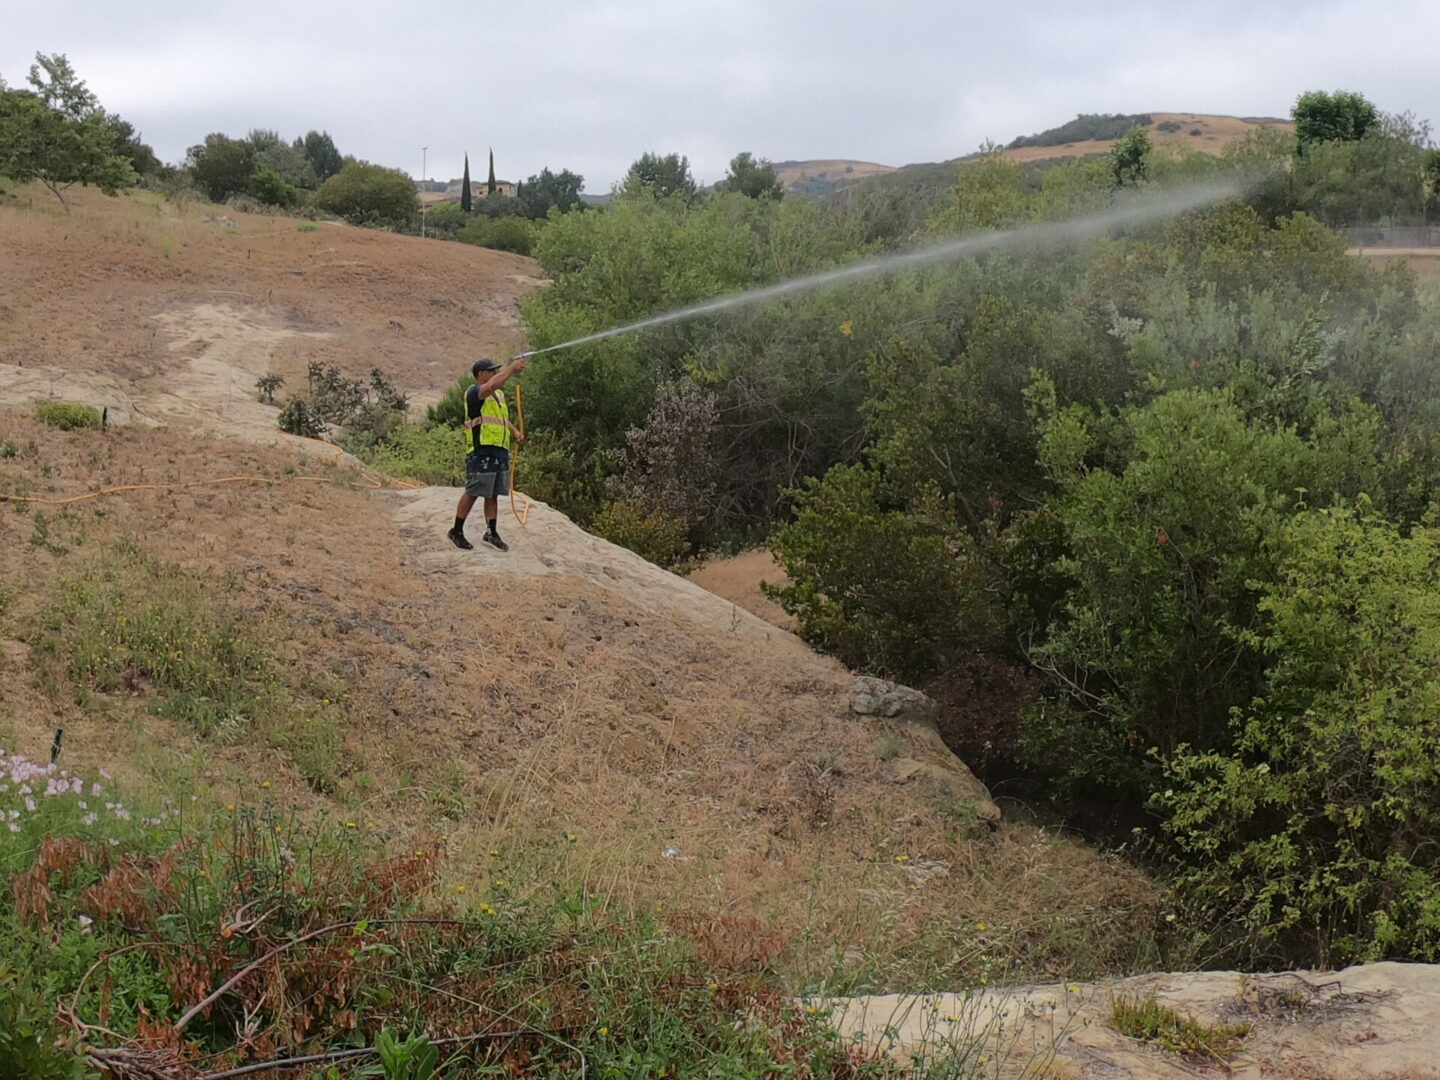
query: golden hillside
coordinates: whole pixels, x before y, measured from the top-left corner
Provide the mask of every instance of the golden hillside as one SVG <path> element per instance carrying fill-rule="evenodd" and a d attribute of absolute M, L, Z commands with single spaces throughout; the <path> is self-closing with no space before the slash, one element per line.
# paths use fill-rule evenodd
<path fill-rule="evenodd" d="M 1188 113 L 1157 113 L 1150 113 L 1154 121 L 1146 130 L 1154 145 L 1192 152 L 1220 154 L 1229 143 L 1255 130 L 1265 127 L 1274 127 L 1284 131 L 1293 131 L 1293 124 L 1286 122 L 1261 122 L 1232 116 Z M 1054 146 L 1029 146 L 1003 150 L 1005 156 L 1022 162 L 1086 156 L 1109 151 L 1114 140 L 1086 140 Z M 1164 130 L 1174 124 L 1175 130 Z"/>

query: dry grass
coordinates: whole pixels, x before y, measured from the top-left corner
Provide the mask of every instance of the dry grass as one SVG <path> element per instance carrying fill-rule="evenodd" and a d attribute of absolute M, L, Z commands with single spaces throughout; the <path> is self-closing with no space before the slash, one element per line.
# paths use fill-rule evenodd
<path fill-rule="evenodd" d="M 0 583 L 16 597 L 0 620 L 7 662 L 0 670 L 0 744 L 43 756 L 56 725 L 66 726 L 66 762 L 222 805 L 276 799 L 306 815 L 328 814 L 406 845 L 443 846 L 446 887 L 476 891 L 499 875 L 520 890 L 551 880 L 585 884 L 619 904 L 774 928 L 790 945 L 780 961 L 797 986 L 835 977 L 841 986 L 936 985 L 1049 971 L 1075 977 L 1142 966 L 1159 902 L 1155 890 L 1119 861 L 1033 828 L 1007 825 L 992 834 L 929 780 L 896 783 L 874 749 L 880 736 L 901 740 L 909 757 L 928 752 L 912 735 L 848 714 L 844 671 L 830 661 L 676 619 L 660 620 L 595 586 L 567 577 L 476 586 L 417 569 L 406 540 L 349 472 L 330 469 L 335 484 L 194 488 L 89 501 L 58 512 L 0 506 L 0 547 L 18 554 L 0 568 Z M 291 755 L 258 736 L 232 747 L 204 741 L 147 711 L 144 696 L 94 695 L 83 709 L 70 691 L 46 695 L 16 634 L 29 624 L 55 581 L 103 560 L 108 541 L 127 536 L 201 577 L 236 576 L 241 603 L 280 661 L 287 683 L 316 695 L 344 691 L 333 769 L 341 782 L 332 798 L 311 791 Z M 199 479 L 242 471 L 283 478 L 290 461 L 278 451 L 192 440 L 162 431 L 54 432 L 24 414 L 7 413 L 0 426 L 23 454 L 0 462 L 0 489 L 71 493 L 109 482 Z M 31 541 L 41 512 L 61 554 Z"/>
<path fill-rule="evenodd" d="M 793 583 L 767 549 L 756 549 L 733 556 L 712 558 L 688 575 L 689 580 L 751 613 L 784 630 L 795 630 L 795 620 L 781 606 L 762 591 L 762 582 L 785 587 Z"/>

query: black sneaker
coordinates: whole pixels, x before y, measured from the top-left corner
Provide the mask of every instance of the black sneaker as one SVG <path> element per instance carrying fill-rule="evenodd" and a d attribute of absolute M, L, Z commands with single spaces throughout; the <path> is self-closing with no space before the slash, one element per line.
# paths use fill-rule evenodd
<path fill-rule="evenodd" d="M 472 550 L 474 545 L 462 533 L 453 528 L 446 533 L 446 535 L 456 547 L 465 550 Z"/>
<path fill-rule="evenodd" d="M 492 532 L 487 532 L 483 537 L 483 542 L 492 546 L 503 552 L 509 550 L 507 544 L 499 537 L 498 533 Z"/>

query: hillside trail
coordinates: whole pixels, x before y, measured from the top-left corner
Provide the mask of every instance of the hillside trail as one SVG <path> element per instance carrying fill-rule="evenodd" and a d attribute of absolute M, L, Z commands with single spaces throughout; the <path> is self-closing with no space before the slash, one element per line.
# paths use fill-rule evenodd
<path fill-rule="evenodd" d="M 460 492 L 459 488 L 429 487 L 414 490 L 376 492 L 374 497 L 385 504 L 411 548 L 412 560 L 426 574 L 457 575 L 500 587 L 519 585 L 527 578 L 565 576 L 582 580 L 621 596 L 656 620 L 655 633 L 667 622 L 679 619 L 720 634 L 763 641 L 813 662 L 816 658 L 812 650 L 791 633 L 687 579 L 666 571 L 632 552 L 580 529 L 570 519 L 542 502 L 532 502 L 525 525 L 518 524 L 506 500 L 501 500 L 499 528 L 511 550 L 502 553 L 477 542 L 474 551 L 458 550 L 445 539 Z M 479 517 L 472 514 L 472 533 Z"/>

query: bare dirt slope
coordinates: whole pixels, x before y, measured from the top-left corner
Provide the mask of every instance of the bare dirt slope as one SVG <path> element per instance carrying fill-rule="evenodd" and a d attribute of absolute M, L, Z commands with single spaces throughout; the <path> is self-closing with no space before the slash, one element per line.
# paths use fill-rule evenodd
<path fill-rule="evenodd" d="M 850 183 L 872 176 L 881 175 L 895 171 L 895 167 L 871 162 L 846 159 L 814 159 L 802 161 L 787 161 L 776 165 L 776 177 L 785 187 L 790 188 L 808 179 L 817 179 L 839 184 Z"/>
<path fill-rule="evenodd" d="M 0 207 L 0 400 L 33 401 L 55 396 L 117 406 L 124 421 L 181 424 L 189 429 L 235 436 L 268 425 L 254 400 L 254 379 L 271 370 L 292 387 L 303 385 L 307 363 L 317 360 L 361 377 L 377 366 L 420 404 L 436 399 L 475 356 L 519 352 L 518 300 L 540 284 L 534 261 L 511 254 L 330 224 L 317 224 L 193 203 L 180 208 L 142 191 L 110 199 L 88 190 L 73 191 L 68 215 L 47 193 L 33 191 Z"/>
<path fill-rule="evenodd" d="M 1409 266 L 1420 280 L 1425 281 L 1440 279 L 1440 248 L 1427 248 L 1421 247 L 1399 248 L 1366 247 L 1349 249 L 1350 253 L 1378 266 L 1383 266 L 1393 262 L 1401 262 Z"/>

